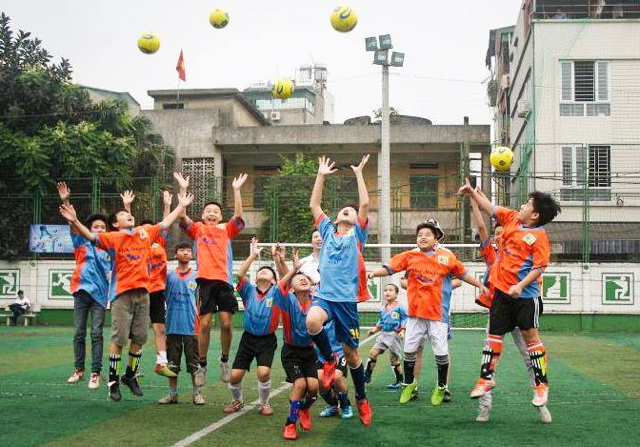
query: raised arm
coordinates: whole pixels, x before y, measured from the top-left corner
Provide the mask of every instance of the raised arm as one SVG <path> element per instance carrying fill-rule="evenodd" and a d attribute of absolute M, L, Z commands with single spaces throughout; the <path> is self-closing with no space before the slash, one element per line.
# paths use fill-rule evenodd
<path fill-rule="evenodd" d="M 277 242 L 275 245 L 272 245 L 272 256 L 275 263 L 277 272 L 280 278 L 284 277 L 288 273 L 289 269 L 287 265 L 285 259 L 285 247 Z"/>
<path fill-rule="evenodd" d="M 243 207 L 241 193 L 241 188 L 249 176 L 245 173 L 241 173 L 238 177 L 234 178 L 232 184 L 234 195 L 234 218 L 242 218 L 243 214 Z"/>
<path fill-rule="evenodd" d="M 163 213 L 163 219 L 167 217 L 170 213 L 171 211 L 171 207 L 172 199 L 173 195 L 168 191 L 163 191 L 163 202 L 164 206 Z"/>
<path fill-rule="evenodd" d="M 319 164 L 316 179 L 313 188 L 310 201 L 310 208 L 315 222 L 323 213 L 321 206 L 323 188 L 324 184 L 325 176 L 334 173 L 338 169 L 334 169 L 335 163 L 323 156 L 319 158 Z"/>
<path fill-rule="evenodd" d="M 68 221 L 69 225 L 75 227 L 80 235 L 91 242 L 95 242 L 96 236 L 88 229 L 78 220 L 77 215 L 73 206 L 68 204 L 68 206 L 63 204 L 60 208 L 60 212 L 63 217 Z"/>
<path fill-rule="evenodd" d="M 487 297 L 490 293 L 489 289 L 477 279 L 467 273 L 465 273 L 464 277 L 461 278 L 462 280 L 463 281 L 480 289 L 481 293 L 487 295 Z"/>
<path fill-rule="evenodd" d="M 363 175 L 363 170 L 367 163 L 369 159 L 370 155 L 367 155 L 363 157 L 359 165 L 357 166 L 351 166 L 351 168 L 354 172 L 356 176 L 358 188 L 359 200 L 359 204 L 358 217 L 362 222 L 367 222 L 368 218 L 369 204 L 369 196 L 365 181 Z"/>
<path fill-rule="evenodd" d="M 122 199 L 123 203 L 123 206 L 126 211 L 131 214 L 131 205 L 135 198 L 135 194 L 131 190 L 127 190 L 122 194 L 120 195 Z"/>
<path fill-rule="evenodd" d="M 381 277 L 388 276 L 392 274 L 385 266 L 382 266 L 372 271 L 367 275 L 369 279 L 371 279 L 377 277 Z"/>
<path fill-rule="evenodd" d="M 293 278 L 298 272 L 301 266 L 298 250 L 294 250 L 292 257 L 293 268 L 290 270 L 281 278 L 281 282 L 289 287 L 290 284 Z"/>
<path fill-rule="evenodd" d="M 71 206 L 70 199 L 71 192 L 65 182 L 61 182 L 57 183 L 57 189 L 61 200 L 63 205 L 70 206 Z"/>
<path fill-rule="evenodd" d="M 180 194 L 178 196 L 179 202 L 175 209 L 163 219 L 161 223 L 164 229 L 168 229 L 192 202 L 194 197 L 193 194 L 188 194 L 184 195 Z"/>
<path fill-rule="evenodd" d="M 466 194 L 473 198 L 476 202 L 480 210 L 490 215 L 492 214 L 492 208 L 493 206 L 486 196 L 479 194 L 471 185 L 468 179 L 465 179 L 465 183 L 459 189 L 458 194 L 461 195 Z"/>
<path fill-rule="evenodd" d="M 479 209 L 478 205 L 474 196 L 470 196 L 473 217 L 480 237 L 481 242 L 483 243 L 489 239 L 489 233 L 487 228 L 483 217 Z"/>
<path fill-rule="evenodd" d="M 263 250 L 263 248 L 258 248 L 258 240 L 254 236 L 251 241 L 250 248 L 250 253 L 240 268 L 238 272 L 238 276 L 241 281 L 246 275 L 254 261 L 257 259 Z"/>
<path fill-rule="evenodd" d="M 185 177 L 181 173 L 175 172 L 173 173 L 174 179 L 178 182 L 180 189 L 180 194 L 186 195 L 189 185 L 189 176 Z M 179 216 L 180 220 L 180 227 L 186 228 L 191 225 L 192 221 L 188 216 L 185 208 Z"/>

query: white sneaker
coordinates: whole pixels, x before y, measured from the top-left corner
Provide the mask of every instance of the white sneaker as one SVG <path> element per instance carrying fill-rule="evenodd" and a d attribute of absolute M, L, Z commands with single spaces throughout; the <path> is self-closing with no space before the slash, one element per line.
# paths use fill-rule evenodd
<path fill-rule="evenodd" d="M 205 400 L 202 394 L 198 393 L 193 395 L 193 403 L 196 405 L 205 405 Z"/>
<path fill-rule="evenodd" d="M 200 387 L 205 385 L 206 379 L 207 368 L 199 365 L 197 370 L 194 373 L 194 384 Z"/>
<path fill-rule="evenodd" d="M 475 420 L 477 422 L 485 423 L 489 421 L 490 417 L 490 407 L 482 405 L 480 405 L 478 409 L 478 414 Z"/>
<path fill-rule="evenodd" d="M 546 423 L 551 423 L 552 421 L 552 417 L 550 412 L 547 407 L 548 406 L 541 406 L 543 407 L 538 407 L 537 409 L 539 413 L 541 422 Z"/>
<path fill-rule="evenodd" d="M 225 383 L 229 383 L 231 374 L 230 366 L 228 361 L 226 362 L 220 362 L 220 375 L 221 381 Z"/>
<path fill-rule="evenodd" d="M 532 401 L 533 406 L 538 407 L 542 407 L 546 405 L 548 401 L 549 388 L 547 384 L 541 383 L 535 387 L 534 391 L 534 395 Z"/>
<path fill-rule="evenodd" d="M 74 370 L 74 371 L 70 376 L 67 381 L 67 383 L 71 384 L 75 384 L 79 382 L 84 376 L 84 370 Z"/>
<path fill-rule="evenodd" d="M 101 381 L 100 373 L 92 373 L 88 384 L 89 389 L 98 389 L 100 386 L 100 379 Z"/>

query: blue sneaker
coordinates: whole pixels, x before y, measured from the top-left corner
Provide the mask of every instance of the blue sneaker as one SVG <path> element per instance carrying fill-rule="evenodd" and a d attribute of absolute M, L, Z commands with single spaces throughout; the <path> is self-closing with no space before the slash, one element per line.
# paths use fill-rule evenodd
<path fill-rule="evenodd" d="M 338 407 L 334 406 L 328 406 L 320 413 L 320 417 L 329 417 L 336 416 L 339 412 Z"/>
<path fill-rule="evenodd" d="M 353 411 L 351 406 L 347 406 L 349 407 L 346 407 L 341 410 L 340 417 L 343 419 L 349 419 L 353 417 Z"/>
<path fill-rule="evenodd" d="M 400 389 L 402 385 L 402 382 L 400 381 L 393 381 L 386 386 L 387 389 Z"/>

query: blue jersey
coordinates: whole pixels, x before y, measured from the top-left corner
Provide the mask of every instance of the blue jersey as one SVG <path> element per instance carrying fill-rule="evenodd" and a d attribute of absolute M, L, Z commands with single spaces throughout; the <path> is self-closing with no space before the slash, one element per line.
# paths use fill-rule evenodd
<path fill-rule="evenodd" d="M 367 237 L 367 223 L 358 220 L 353 228 L 345 234 L 338 233 L 329 218 L 322 214 L 316 222 L 316 227 L 324 240 L 320 254 L 319 268 L 321 279 L 319 289 L 315 296 L 327 301 L 342 302 L 354 302 L 365 301 L 369 299 L 365 264 L 362 253 Z"/>
<path fill-rule="evenodd" d="M 338 358 L 343 357 L 344 353 L 342 343 L 338 342 L 335 333 L 335 327 L 334 320 L 331 320 L 323 326 L 325 330 L 330 341 L 331 347 L 333 352 L 337 354 Z M 318 348 L 314 346 L 319 362 L 324 363 L 325 360 Z"/>
<path fill-rule="evenodd" d="M 166 321 L 166 333 L 180 335 L 198 335 L 200 326 L 200 319 L 197 307 L 197 270 L 190 269 L 183 273 L 173 270 L 168 273 L 165 293 L 166 299 L 167 314 Z"/>
<path fill-rule="evenodd" d="M 71 282 L 70 289 L 72 294 L 82 290 L 89 294 L 97 303 L 106 308 L 109 297 L 109 282 L 108 278 L 112 268 L 112 260 L 107 251 L 95 246 L 88 240 L 78 234 L 76 230 L 72 230 L 71 235 L 76 263 Z"/>
<path fill-rule="evenodd" d="M 274 293 L 278 286 L 271 286 L 264 294 L 259 292 L 256 285 L 244 278 L 237 284 L 237 289 L 242 299 L 244 306 L 244 329 L 251 334 L 257 336 L 261 336 L 273 334 L 277 328 L 279 322 L 280 314 L 279 309 L 274 306 Z"/>
<path fill-rule="evenodd" d="M 300 304 L 296 296 L 291 292 L 289 292 L 288 287 L 280 282 L 274 287 L 274 300 L 281 312 L 283 327 L 283 336 L 285 343 L 294 346 L 306 347 L 312 345 L 312 339 L 307 330 L 306 323 L 306 317 L 311 305 L 311 298 L 310 296 L 305 304 Z"/>
<path fill-rule="evenodd" d="M 381 327 L 383 332 L 398 332 L 406 327 L 408 317 L 406 309 L 399 303 L 387 311 L 385 304 L 380 310 L 380 317 L 375 326 Z"/>

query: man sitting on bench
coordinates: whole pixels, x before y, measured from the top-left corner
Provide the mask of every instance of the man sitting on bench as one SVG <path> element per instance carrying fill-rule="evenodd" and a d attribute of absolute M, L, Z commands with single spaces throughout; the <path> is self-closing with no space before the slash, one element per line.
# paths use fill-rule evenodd
<path fill-rule="evenodd" d="M 24 293 L 21 289 L 17 294 L 18 296 L 13 304 L 9 305 L 9 308 L 13 314 L 11 318 L 12 326 L 16 326 L 18 317 L 28 311 L 30 307 L 30 303 L 28 299 L 24 297 Z"/>

